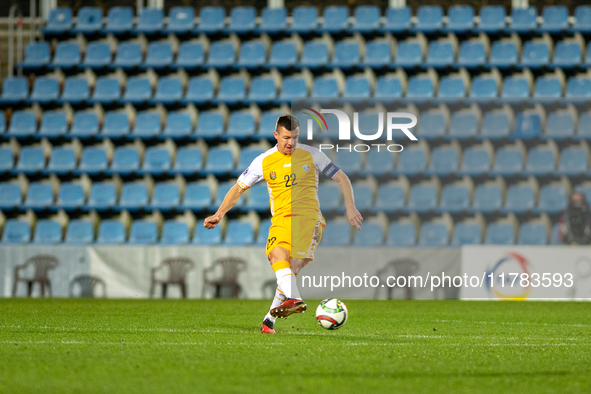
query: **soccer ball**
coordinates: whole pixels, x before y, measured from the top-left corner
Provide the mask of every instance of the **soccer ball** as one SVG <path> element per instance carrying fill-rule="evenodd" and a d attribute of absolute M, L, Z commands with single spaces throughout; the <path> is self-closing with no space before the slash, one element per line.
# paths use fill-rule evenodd
<path fill-rule="evenodd" d="M 347 320 L 348 312 L 346 305 L 341 301 L 335 298 L 330 298 L 322 301 L 316 309 L 316 318 L 318 323 L 324 328 L 330 330 L 335 330 L 343 326 Z"/>

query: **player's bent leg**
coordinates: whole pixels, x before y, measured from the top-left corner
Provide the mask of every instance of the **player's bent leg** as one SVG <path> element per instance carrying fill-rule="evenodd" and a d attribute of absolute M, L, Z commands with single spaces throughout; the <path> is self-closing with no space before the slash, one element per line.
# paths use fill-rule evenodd
<path fill-rule="evenodd" d="M 291 284 L 292 297 L 287 299 L 278 306 L 270 311 L 271 316 L 283 318 L 287 317 L 292 314 L 306 312 L 307 306 L 300 296 L 296 281 L 296 276 L 300 271 L 311 259 L 303 259 L 291 258 L 291 271 L 293 272 Z"/>

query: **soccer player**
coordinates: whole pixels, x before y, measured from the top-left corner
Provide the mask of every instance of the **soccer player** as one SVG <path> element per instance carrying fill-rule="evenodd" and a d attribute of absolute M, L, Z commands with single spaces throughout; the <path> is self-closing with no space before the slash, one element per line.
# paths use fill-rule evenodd
<path fill-rule="evenodd" d="M 275 272 L 277 280 L 277 289 L 270 309 L 263 321 L 261 332 L 275 334 L 274 325 L 277 317 L 283 318 L 295 313 L 303 313 L 307 307 L 300 294 L 295 280 L 301 269 L 314 259 L 314 252 L 322 236 L 322 230 L 326 224 L 319 207 L 317 191 L 320 172 L 339 183 L 344 196 L 347 216 L 349 223 L 360 231 L 363 218 L 355 206 L 353 190 L 349 178 L 323 153 L 316 148 L 298 143 L 299 125 L 298 119 L 288 113 L 278 118 L 274 134 L 277 141 L 276 146 L 256 157 L 250 165 L 239 177 L 236 184 L 229 190 L 217 212 L 204 220 L 204 227 L 210 229 L 215 227 L 229 210 L 236 204 L 243 193 L 257 182 L 265 179 L 269 193 L 272 221 L 266 247 L 266 254 Z"/>

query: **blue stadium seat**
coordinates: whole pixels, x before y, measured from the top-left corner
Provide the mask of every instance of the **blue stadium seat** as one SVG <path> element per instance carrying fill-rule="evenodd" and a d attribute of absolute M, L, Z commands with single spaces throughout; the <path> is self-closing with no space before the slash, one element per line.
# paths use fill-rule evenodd
<path fill-rule="evenodd" d="M 31 42 L 26 45 L 25 51 L 25 56 L 24 61 L 19 65 L 24 69 L 40 69 L 47 66 L 50 61 L 50 50 L 48 42 Z"/>
<path fill-rule="evenodd" d="M 65 174 L 70 173 L 74 171 L 76 167 L 76 155 L 73 148 L 65 147 L 54 147 L 51 153 L 47 168 L 44 172 L 47 174 Z"/>
<path fill-rule="evenodd" d="M 582 49 L 579 43 L 575 41 L 560 41 L 555 45 L 553 60 L 551 66 L 560 68 L 569 69 L 580 65 L 582 61 Z"/>
<path fill-rule="evenodd" d="M 547 119 L 544 138 L 555 140 L 566 140 L 574 137 L 575 129 L 575 120 L 570 112 L 562 111 L 554 111 L 549 114 Z"/>
<path fill-rule="evenodd" d="M 459 174 L 465 175 L 478 176 L 487 174 L 490 169 L 491 165 L 491 158 L 488 150 L 482 147 L 471 147 L 465 149 L 463 153 L 462 164 L 460 169 Z"/>
<path fill-rule="evenodd" d="M 175 173 L 186 174 L 186 175 L 198 173 L 202 168 L 203 159 L 201 150 L 197 148 L 183 147 L 178 149 L 175 162 L 173 167 L 170 172 Z"/>
<path fill-rule="evenodd" d="M 526 213 L 534 209 L 535 201 L 535 197 L 533 189 L 530 185 L 524 184 L 515 184 L 508 187 L 504 208 L 500 209 L 502 213 Z"/>
<path fill-rule="evenodd" d="M 536 112 L 526 111 L 517 114 L 515 122 L 515 128 L 514 132 L 510 137 L 514 139 L 530 140 L 538 138 L 541 134 L 541 122 L 540 115 Z"/>
<path fill-rule="evenodd" d="M 429 166 L 427 174 L 444 176 L 453 174 L 458 170 L 459 162 L 458 153 L 456 149 L 452 147 L 439 147 L 433 149 Z"/>
<path fill-rule="evenodd" d="M 26 111 L 15 111 L 12 116 L 11 122 L 9 127 L 7 135 L 18 138 L 26 138 L 31 136 L 35 134 L 37 130 L 37 120 L 33 111 L 24 110 Z"/>
<path fill-rule="evenodd" d="M 405 41 L 399 42 L 397 47 L 394 65 L 398 67 L 407 68 L 413 68 L 417 67 L 421 65 L 423 61 L 423 50 L 419 41 L 410 39 Z"/>
<path fill-rule="evenodd" d="M 28 190 L 24 203 L 21 209 L 45 210 L 49 208 L 53 205 L 53 192 L 51 184 L 47 183 L 42 183 L 36 182 L 30 184 Z"/>
<path fill-rule="evenodd" d="M 563 240 L 559 239 L 560 228 L 560 224 L 556 222 L 552 228 L 551 233 L 550 244 L 553 245 L 561 245 Z"/>
<path fill-rule="evenodd" d="M 107 104 L 113 103 L 120 99 L 121 92 L 121 88 L 119 82 L 117 78 L 105 77 L 101 77 L 97 79 L 96 83 L 92 97 L 89 101 L 92 103 L 96 103 Z"/>
<path fill-rule="evenodd" d="M 490 245 L 513 245 L 515 242 L 515 231 L 513 226 L 508 223 L 503 223 L 496 222 L 488 224 L 485 240 L 485 244 Z"/>
<path fill-rule="evenodd" d="M 365 184 L 354 183 L 353 188 L 355 199 L 356 207 L 360 212 L 364 212 L 369 211 L 373 204 L 373 196 L 372 191 L 369 185 Z M 346 209 L 343 205 L 340 210 L 341 212 L 346 213 Z"/>
<path fill-rule="evenodd" d="M 348 21 L 349 17 L 349 11 L 347 6 L 328 6 L 324 7 L 323 16 L 323 22 L 321 26 L 318 30 L 319 32 L 338 33 L 342 32 L 348 29 L 349 25 Z"/>
<path fill-rule="evenodd" d="M 80 162 L 78 168 L 77 173 L 97 174 L 103 172 L 107 169 L 107 158 L 105 150 L 103 148 L 93 147 L 88 147 L 83 150 Z"/>
<path fill-rule="evenodd" d="M 493 6 L 484 6 L 480 8 L 480 21 L 477 30 L 488 33 L 494 33 L 504 29 L 506 25 L 505 19 L 506 15 L 504 7 L 500 5 L 495 5 Z"/>
<path fill-rule="evenodd" d="M 272 102 L 276 97 L 277 93 L 277 89 L 273 77 L 256 77 L 252 80 L 251 84 L 248 97 L 246 101 L 259 104 L 263 104 Z"/>
<path fill-rule="evenodd" d="M 148 206 L 148 191 L 146 185 L 143 183 L 125 183 L 122 188 L 121 194 L 117 208 L 120 209 L 126 209 L 130 211 L 135 211 L 140 210 Z"/>
<path fill-rule="evenodd" d="M 555 168 L 556 158 L 553 150 L 547 147 L 542 146 L 530 149 L 528 153 L 528 157 L 524 174 L 530 175 L 545 176 L 550 174 L 554 172 Z"/>
<path fill-rule="evenodd" d="M 27 78 L 23 77 L 8 77 L 4 79 L 3 86 L 2 97 L 1 95 L 0 103 L 4 103 L 9 104 L 18 103 L 24 101 L 28 96 L 28 83 Z"/>
<path fill-rule="evenodd" d="M 410 7 L 406 6 L 404 7 L 390 7 L 386 10 L 384 26 L 381 30 L 383 32 L 401 33 L 410 29 L 411 25 L 411 11 Z"/>
<path fill-rule="evenodd" d="M 530 97 L 530 87 L 529 82 L 527 78 L 523 76 L 510 76 L 505 78 L 503 85 L 501 96 L 505 99 L 507 99 L 503 101 L 516 101 L 516 99 L 522 99 Z"/>
<path fill-rule="evenodd" d="M 58 194 L 56 202 L 56 207 L 66 210 L 74 210 L 82 208 L 85 202 L 85 197 L 83 189 L 81 184 L 75 183 L 63 183 L 60 188 Z"/>
<path fill-rule="evenodd" d="M 171 44 L 168 42 L 151 42 L 148 46 L 146 57 L 144 63 L 142 64 L 142 68 L 147 68 L 160 69 L 172 66 L 173 56 Z"/>
<path fill-rule="evenodd" d="M 299 33 L 301 34 L 308 33 L 315 31 L 318 25 L 318 17 L 317 8 L 314 6 L 297 6 L 293 9 L 292 18 L 292 22 L 289 31 Z"/>
<path fill-rule="evenodd" d="M 237 63 L 234 66 L 234 68 L 239 69 L 241 68 L 252 69 L 263 67 L 266 62 L 266 50 L 264 45 L 262 41 L 252 41 L 243 43 L 240 50 Z"/>
<path fill-rule="evenodd" d="M 480 76 L 473 78 L 472 83 L 470 94 L 470 97 L 475 98 L 496 98 L 498 95 L 498 87 L 496 79 L 492 77 L 484 76 Z"/>
<path fill-rule="evenodd" d="M 142 33 L 148 35 L 154 34 L 159 32 L 163 29 L 164 25 L 164 16 L 163 9 L 159 8 L 142 8 L 137 21 L 137 25 L 134 30 L 135 33 Z"/>
<path fill-rule="evenodd" d="M 444 30 L 459 33 L 463 33 L 472 30 L 474 26 L 474 10 L 472 6 L 460 5 L 453 5 L 448 10 L 448 20 Z"/>
<path fill-rule="evenodd" d="M 360 98 L 358 97 L 369 98 L 371 95 L 371 88 L 369 80 L 366 76 L 359 75 L 357 76 L 351 76 L 346 79 L 344 88 L 343 97 Z"/>
<path fill-rule="evenodd" d="M 351 227 L 349 223 L 343 220 L 332 220 L 334 221 L 329 221 L 323 231 L 321 242 L 323 246 L 333 247 L 346 246 L 351 244 Z"/>
<path fill-rule="evenodd" d="M 39 77 L 35 79 L 30 98 L 26 100 L 27 103 L 31 103 L 48 104 L 54 101 L 58 98 L 59 94 L 59 87 L 58 82 L 56 79 L 48 77 Z"/>
<path fill-rule="evenodd" d="M 34 147 L 26 146 L 21 149 L 17 164 L 15 168 L 15 172 L 23 173 L 28 174 L 32 174 L 40 171 L 44 168 L 45 164 L 45 157 L 42 148 L 38 147 Z"/>
<path fill-rule="evenodd" d="M 103 25 L 102 23 L 103 17 L 103 13 L 101 7 L 90 7 L 86 6 L 79 9 L 77 16 L 76 27 L 71 31 L 74 33 L 92 34 L 101 30 Z"/>
<path fill-rule="evenodd" d="M 591 79 L 587 77 L 580 77 L 572 76 L 568 80 L 565 97 L 570 98 L 591 98 Z"/>
<path fill-rule="evenodd" d="M 407 205 L 405 209 L 406 212 L 411 212 L 426 213 L 435 210 L 438 202 L 437 192 L 435 186 L 430 184 L 414 184 L 411 189 Z"/>
<path fill-rule="evenodd" d="M 192 245 L 193 244 L 208 246 L 212 246 L 221 244 L 222 240 L 221 226 L 217 226 L 212 229 L 207 229 L 201 226 L 195 226 L 195 229 L 192 241 Z"/>
<path fill-rule="evenodd" d="M 96 242 L 98 244 L 121 244 L 125 243 L 126 239 L 126 231 L 124 225 L 121 221 L 117 220 L 102 220 L 99 226 L 97 239 Z"/>
<path fill-rule="evenodd" d="M 48 111 L 44 112 L 40 128 L 38 134 L 39 137 L 45 137 L 50 139 L 57 138 L 64 136 L 67 132 L 67 126 L 66 113 L 60 109 L 56 111 Z"/>
<path fill-rule="evenodd" d="M 70 136 L 79 138 L 83 139 L 87 138 L 92 137 L 98 134 L 99 130 L 99 125 L 98 118 L 96 113 L 91 111 L 81 111 L 75 113 L 70 132 Z"/>
<path fill-rule="evenodd" d="M 182 111 L 176 112 L 169 112 L 165 124 L 163 133 L 162 138 L 184 138 L 190 136 L 193 130 L 193 126 L 190 114 L 186 112 Z"/>
<path fill-rule="evenodd" d="M 380 176 L 388 174 L 392 172 L 394 168 L 394 157 L 392 153 L 388 154 L 385 152 L 374 150 L 367 152 L 365 164 L 364 168 L 360 171 L 360 175 L 369 175 Z"/>
<path fill-rule="evenodd" d="M 401 153 L 399 154 L 398 163 L 395 173 L 410 176 L 419 174 L 423 173 L 426 167 L 426 153 L 423 149 L 411 147 L 406 149 Z"/>
<path fill-rule="evenodd" d="M 208 156 L 206 164 L 204 171 L 207 173 L 211 173 L 217 176 L 223 175 L 229 173 L 233 170 L 234 166 L 234 160 L 232 152 L 229 148 L 215 147 L 209 150 Z"/>
<path fill-rule="evenodd" d="M 533 6 L 522 8 L 516 7 L 512 9 L 511 18 L 511 22 L 509 26 L 508 31 L 520 33 L 525 33 L 534 31 L 537 27 L 537 17 L 538 15 L 537 8 Z"/>
<path fill-rule="evenodd" d="M 137 42 L 121 42 L 118 47 L 115 58 L 111 65 L 111 68 L 115 68 L 132 69 L 137 67 L 141 64 L 143 56 L 140 44 Z"/>
<path fill-rule="evenodd" d="M 331 63 L 332 67 L 337 67 L 343 69 L 349 69 L 357 66 L 360 62 L 360 51 L 359 44 L 355 41 L 341 41 L 336 44 Z"/>
<path fill-rule="evenodd" d="M 558 33 L 567 30 L 569 26 L 569 20 L 568 22 L 569 15 L 568 10 L 566 6 L 558 5 L 553 6 L 545 6 L 542 12 L 542 22 L 538 30 L 541 32 Z"/>
<path fill-rule="evenodd" d="M 107 113 L 104 118 L 103 126 L 101 131 L 101 135 L 113 139 L 122 138 L 126 136 L 130 133 L 130 126 L 128 117 L 126 113 L 122 112 L 113 111 Z"/>
<path fill-rule="evenodd" d="M 521 174 L 523 170 L 523 156 L 520 148 L 506 147 L 497 150 L 496 154 L 495 163 L 491 172 L 492 175 L 512 176 Z"/>
<path fill-rule="evenodd" d="M 546 228 L 543 224 L 539 223 L 523 223 L 520 229 L 517 243 L 520 245 L 546 245 L 548 242 L 548 236 Z"/>
<path fill-rule="evenodd" d="M 131 174 L 139 170 L 139 163 L 140 159 L 138 149 L 131 147 L 120 147 L 115 149 L 112 161 L 108 172 L 111 173 L 120 174 L 124 175 Z"/>
<path fill-rule="evenodd" d="M 126 33 L 130 31 L 133 27 L 133 8 L 125 6 L 123 7 L 114 7 L 110 8 L 107 17 L 107 21 L 106 25 L 103 30 L 104 33 L 112 33 L 118 35 Z"/>
<path fill-rule="evenodd" d="M 475 68 L 483 66 L 487 62 L 486 55 L 486 50 L 483 41 L 463 41 L 460 46 L 459 51 L 457 62 L 455 64 L 456 66 L 470 68 Z"/>
<path fill-rule="evenodd" d="M 558 98 L 562 97 L 562 82 L 558 77 L 554 76 L 543 76 L 537 78 L 535 85 L 534 93 L 534 97 L 539 98 Z"/>
<path fill-rule="evenodd" d="M 85 220 L 71 220 L 69 223 L 64 241 L 65 244 L 89 244 L 93 243 L 94 239 L 94 232 L 93 223 L 89 221 Z"/>
<path fill-rule="evenodd" d="M 483 184 L 476 187 L 474 195 L 472 207 L 468 211 L 474 213 L 478 212 L 487 213 L 493 213 L 497 212 L 501 209 L 503 202 L 503 198 L 501 189 L 498 185 L 490 184 Z"/>
<path fill-rule="evenodd" d="M 53 58 L 51 65 L 53 67 L 67 69 L 77 66 L 81 60 L 81 56 L 80 49 L 78 43 L 72 42 L 60 42 L 57 46 Z"/>
<path fill-rule="evenodd" d="M 419 117 L 418 134 L 423 138 L 427 140 L 435 140 L 441 138 L 445 135 L 447 126 L 444 114 L 438 110 L 431 110 L 422 112 Z"/>
<path fill-rule="evenodd" d="M 434 90 L 435 92 L 434 81 L 429 77 L 423 77 L 415 76 L 410 78 L 407 89 L 407 93 L 406 96 L 412 98 L 429 98 L 434 97 Z"/>
<path fill-rule="evenodd" d="M 452 240 L 451 246 L 456 247 L 460 247 L 464 245 L 477 245 L 481 244 L 482 240 L 482 234 L 481 229 L 479 225 L 475 223 L 464 223 L 463 222 L 455 224 Z"/>
<path fill-rule="evenodd" d="M 72 27 L 72 12 L 71 8 L 67 7 L 62 7 L 56 8 L 50 10 L 46 25 L 41 29 L 44 34 L 51 35 L 63 34 L 69 31 Z"/>
<path fill-rule="evenodd" d="M 373 69 L 377 69 L 387 67 L 392 61 L 392 53 L 390 44 L 387 40 L 376 39 L 368 42 L 365 49 L 365 53 L 363 61 L 361 63 L 362 66 L 370 67 Z"/>
<path fill-rule="evenodd" d="M 377 99 L 384 98 L 398 97 L 402 97 L 403 93 L 402 88 L 402 83 L 398 77 L 390 76 L 381 76 L 377 81 L 374 95 Z"/>
<path fill-rule="evenodd" d="M 423 67 L 433 67 L 437 69 L 449 67 L 454 63 L 455 57 L 452 42 L 448 40 L 442 40 L 438 41 L 433 41 L 429 43 L 426 60 Z"/>
<path fill-rule="evenodd" d="M 66 79 L 61 97 L 56 101 L 59 103 L 69 103 L 74 105 L 82 103 L 88 100 L 90 96 L 90 88 L 88 84 L 88 80 L 83 77 L 70 77 Z"/>
<path fill-rule="evenodd" d="M 214 100 L 214 103 L 221 103 L 234 104 L 242 102 L 246 96 L 246 82 L 244 78 L 240 77 L 224 77 L 221 81 L 217 96 Z"/>
<path fill-rule="evenodd" d="M 449 132 L 446 137 L 450 139 L 466 140 L 469 139 L 474 138 L 478 135 L 479 129 L 478 121 L 476 113 L 470 110 L 458 111 L 453 113 L 451 119 L 449 130 Z"/>
<path fill-rule="evenodd" d="M 401 211 L 405 207 L 406 199 L 404 190 L 401 185 L 393 184 L 384 184 L 379 186 L 377 193 L 375 204 L 371 211 L 375 213 L 381 212 L 390 213 Z"/>
<path fill-rule="evenodd" d="M 51 220 L 40 220 L 36 223 L 34 236 L 33 243 L 38 244 L 56 244 L 61 243 L 62 239 L 62 229 L 59 223 L 55 221 Z"/>
<path fill-rule="evenodd" d="M 9 172 L 12 170 L 14 163 L 14 157 L 12 151 L 12 149 L 8 147 L 0 147 L 0 174 Z"/>
<path fill-rule="evenodd" d="M 195 22 L 195 13 L 193 7 L 172 7 L 169 13 L 167 26 L 164 30 L 165 33 L 184 34 L 191 32 L 193 30 Z"/>
<path fill-rule="evenodd" d="M 146 173 L 156 175 L 164 174 L 170 170 L 171 166 L 171 159 L 169 151 L 166 148 L 152 147 L 147 149 L 145 155 L 143 163 L 141 170 L 141 173 Z"/>
<path fill-rule="evenodd" d="M 207 67 L 220 68 L 218 69 L 228 68 L 234 65 L 235 61 L 235 50 L 231 42 L 216 41 L 212 44 L 209 50 L 209 54 L 207 62 Z"/>
<path fill-rule="evenodd" d="M 504 111 L 492 111 L 485 113 L 482 124 L 481 137 L 492 140 L 500 140 L 505 138 L 509 136 L 511 128 L 510 120 L 507 115 Z"/>
<path fill-rule="evenodd" d="M 428 5 L 422 5 L 424 6 L 419 6 L 416 17 L 417 17 L 416 25 L 412 30 L 420 32 L 429 33 L 435 32 L 441 29 L 443 25 L 443 11 L 441 6 L 436 5 L 432 6 Z"/>
<path fill-rule="evenodd" d="M 384 241 L 384 236 L 382 228 L 380 224 L 370 222 L 362 224 L 363 228 L 362 232 L 355 231 L 354 240 L 352 245 L 358 247 L 372 247 L 381 246 Z"/>
<path fill-rule="evenodd" d="M 17 183 L 11 183 L 5 182 L 0 184 L 0 209 L 7 211 L 13 209 L 20 208 L 22 201 L 22 197 L 20 185 Z"/>
<path fill-rule="evenodd" d="M 146 220 L 134 220 L 131 226 L 129 238 L 128 243 L 133 244 L 144 245 L 153 244 L 157 242 L 158 232 L 157 227 L 155 222 Z"/>
<path fill-rule="evenodd" d="M 245 211 L 252 210 L 259 212 L 268 212 L 270 208 L 269 193 L 266 185 L 264 182 L 260 182 L 252 186 L 249 190 L 248 200 L 243 208 Z"/>
<path fill-rule="evenodd" d="M 410 222 L 392 222 L 389 226 L 388 231 L 388 235 L 386 241 L 386 245 L 392 247 L 408 247 L 416 245 L 416 232 L 415 225 Z"/>
<path fill-rule="evenodd" d="M 198 34 L 203 33 L 210 34 L 219 32 L 225 28 L 225 19 L 226 15 L 223 7 L 213 6 L 206 6 L 201 9 L 199 16 L 199 23 L 194 32 Z"/>
<path fill-rule="evenodd" d="M 294 98 L 305 98 L 308 94 L 308 90 L 305 79 L 301 77 L 287 77 L 283 79 L 281 91 L 277 100 L 279 102 L 290 102 Z M 275 122 L 277 119 L 275 117 Z"/>
<path fill-rule="evenodd" d="M 488 66 L 495 67 L 503 69 L 511 67 L 517 64 L 518 60 L 518 51 L 515 42 L 511 41 L 495 41 L 492 45 Z"/>
<path fill-rule="evenodd" d="M 209 187 L 206 183 L 190 183 L 186 187 L 182 205 L 181 207 L 184 209 L 190 209 L 194 211 L 199 211 L 207 209 L 211 203 L 212 199 L 211 191 Z"/>
<path fill-rule="evenodd" d="M 254 231 L 250 222 L 237 220 L 230 220 L 227 225 L 226 232 L 223 244 L 229 246 L 238 246 L 251 245 L 254 241 Z"/>
<path fill-rule="evenodd" d="M 175 61 L 172 65 L 173 68 L 195 69 L 202 66 L 205 60 L 205 53 L 202 44 L 199 42 L 184 42 L 180 45 L 177 57 Z"/>
<path fill-rule="evenodd" d="M 588 169 L 588 158 L 586 150 L 581 147 L 570 147 L 562 149 L 558 169 L 555 173 L 559 175 L 576 176 L 580 176 L 586 173 Z"/>
<path fill-rule="evenodd" d="M 280 111 L 269 111 L 262 113 L 259 124 L 258 128 L 254 137 L 257 138 L 265 138 L 269 139 L 274 138 L 273 135 L 278 117 L 284 113 Z"/>
<path fill-rule="evenodd" d="M 533 213 L 539 214 L 541 213 L 556 214 L 562 213 L 566 210 L 568 203 L 568 197 L 564 186 L 560 184 L 548 184 L 541 187 L 538 204 Z"/>
<path fill-rule="evenodd" d="M 3 134 L 6 130 L 6 120 L 4 112 L 0 110 L 0 134 Z M 0 150 L 2 149 L 1 147 Z"/>
<path fill-rule="evenodd" d="M 234 138 L 238 140 L 244 140 L 250 137 L 254 134 L 255 130 L 255 120 L 253 115 L 251 111 L 237 111 L 231 113 L 229 117 L 227 129 L 225 136 L 227 138 Z"/>
<path fill-rule="evenodd" d="M 351 32 L 370 33 L 378 30 L 380 26 L 380 17 L 381 15 L 379 7 L 375 6 L 356 6 L 354 13 L 353 24 L 350 30 Z"/>
<path fill-rule="evenodd" d="M 341 196 L 340 187 L 335 182 L 327 183 L 329 182 L 319 183 L 318 192 L 319 201 L 320 209 L 324 212 L 331 212 L 336 211 L 340 206 Z"/>
<path fill-rule="evenodd" d="M 297 50 L 294 42 L 285 41 L 283 42 L 275 42 L 272 46 L 268 62 L 266 67 L 275 67 L 279 69 L 283 69 L 295 66 L 297 62 L 298 58 Z"/>
<path fill-rule="evenodd" d="M 419 241 L 418 245 L 422 247 L 444 247 L 448 245 L 449 241 L 449 235 L 447 227 L 442 223 L 431 222 L 427 222 L 422 224 L 420 232 Z"/>
<path fill-rule="evenodd" d="M 230 20 L 229 25 L 226 29 L 227 32 L 239 34 L 245 34 L 255 29 L 256 23 L 256 11 L 254 7 L 248 6 L 240 6 L 236 7 L 233 7 L 230 13 Z"/>
<path fill-rule="evenodd" d="M 144 111 L 137 114 L 134 127 L 131 134 L 130 133 L 130 138 L 134 138 L 138 137 L 144 139 L 148 139 L 153 138 L 159 136 L 161 129 L 161 125 L 160 116 L 157 112 L 151 111 Z"/>
<path fill-rule="evenodd" d="M 338 83 L 335 77 L 329 76 L 323 76 L 315 78 L 313 86 L 311 97 L 320 98 L 334 98 L 339 97 L 340 93 Z"/>
<path fill-rule="evenodd" d="M 10 219 L 6 221 L 3 233 L 2 242 L 5 243 L 18 244 L 29 243 L 31 235 L 30 232 L 30 226 L 28 222 L 15 219 Z"/>
<path fill-rule="evenodd" d="M 165 245 L 171 245 L 188 244 L 190 240 L 189 230 L 187 225 L 185 222 L 172 220 L 168 220 L 163 223 L 162 233 L 160 241 L 160 244 Z"/>
<path fill-rule="evenodd" d="M 234 180 L 226 182 L 220 183 L 219 182 L 216 195 L 213 203 L 209 207 L 210 210 L 217 210 L 221 204 L 225 196 L 228 192 L 236 183 Z M 244 200 L 240 199 L 236 205 L 235 205 L 234 209 L 240 209 L 244 203 Z"/>
<path fill-rule="evenodd" d="M 270 219 L 267 219 L 260 222 L 257 237 L 257 241 L 253 244 L 257 246 L 262 246 L 266 245 L 267 240 L 270 227 L 271 227 L 272 223 Z"/>
<path fill-rule="evenodd" d="M 591 32 L 591 6 L 587 5 L 580 5 L 575 8 L 574 16 L 575 20 L 573 27 L 573 31 L 577 32 L 586 33 Z"/>
<path fill-rule="evenodd" d="M 262 10 L 260 24 L 256 31 L 259 33 L 276 34 L 281 32 L 286 29 L 287 25 L 287 12 L 284 7 L 278 8 L 271 8 L 267 7 Z"/>
<path fill-rule="evenodd" d="M 160 77 L 158 82 L 154 96 L 150 101 L 151 104 L 159 104 L 170 105 L 174 104 L 178 102 L 182 99 L 183 93 L 183 87 L 180 78 L 176 77 Z"/>
<path fill-rule="evenodd" d="M 530 68 L 534 69 L 546 66 L 550 63 L 550 50 L 548 46 L 545 42 L 535 41 L 529 41 L 524 44 L 522 52 L 521 61 L 521 66 Z"/>
<path fill-rule="evenodd" d="M 114 184 L 105 182 L 106 183 L 94 183 L 91 188 L 87 204 L 85 208 L 87 209 L 104 210 L 112 209 L 116 203 L 116 189 Z"/>
<path fill-rule="evenodd" d="M 329 59 L 329 55 L 328 48 L 326 43 L 321 41 L 310 41 L 305 43 L 299 63 L 297 65 L 300 67 L 307 67 L 313 69 L 324 67 L 328 64 Z"/>
<path fill-rule="evenodd" d="M 196 137 L 200 138 L 209 139 L 213 139 L 219 137 L 223 134 L 224 128 L 224 120 L 221 113 L 217 111 L 207 111 L 201 113 L 199 117 L 196 129 Z"/>
<path fill-rule="evenodd" d="M 193 103 L 198 104 L 203 104 L 208 102 L 212 100 L 214 96 L 214 88 L 213 83 L 209 77 L 192 77 L 189 82 L 185 98 L 180 102 L 183 104 Z"/>
<path fill-rule="evenodd" d="M 447 184 L 443 188 L 440 205 L 437 211 L 441 213 L 447 212 L 452 213 L 460 213 L 468 210 L 470 203 L 470 193 L 467 187 L 462 185 Z"/>

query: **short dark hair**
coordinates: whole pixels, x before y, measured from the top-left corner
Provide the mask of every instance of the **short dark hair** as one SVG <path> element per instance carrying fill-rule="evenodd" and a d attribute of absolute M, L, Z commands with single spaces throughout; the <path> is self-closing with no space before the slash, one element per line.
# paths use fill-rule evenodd
<path fill-rule="evenodd" d="M 279 115 L 276 126 L 276 131 L 278 131 L 280 127 L 285 127 L 288 131 L 292 131 L 300 127 L 300 125 L 298 119 L 294 116 L 290 114 L 285 114 L 280 116 Z"/>

